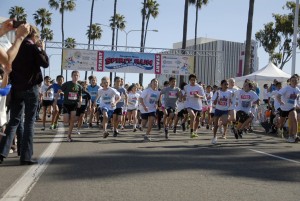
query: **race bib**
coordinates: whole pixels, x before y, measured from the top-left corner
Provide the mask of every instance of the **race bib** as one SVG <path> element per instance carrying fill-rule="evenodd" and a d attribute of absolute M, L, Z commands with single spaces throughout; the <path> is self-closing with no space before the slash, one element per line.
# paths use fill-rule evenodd
<path fill-rule="evenodd" d="M 169 98 L 177 98 L 177 92 L 175 91 L 170 91 L 169 94 Z"/>
<path fill-rule="evenodd" d="M 86 99 L 82 99 L 82 101 L 81 105 L 86 105 Z"/>
<path fill-rule="evenodd" d="M 190 97 L 196 97 L 193 95 L 198 94 L 198 91 L 191 91 L 190 93 Z"/>
<path fill-rule="evenodd" d="M 73 92 L 69 92 L 68 97 L 69 100 L 77 100 L 77 96 L 78 94 Z"/>

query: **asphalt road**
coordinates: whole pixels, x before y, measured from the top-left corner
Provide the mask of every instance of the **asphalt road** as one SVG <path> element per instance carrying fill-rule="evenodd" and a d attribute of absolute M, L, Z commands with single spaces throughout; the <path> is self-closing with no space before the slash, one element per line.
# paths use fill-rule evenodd
<path fill-rule="evenodd" d="M 190 139 L 188 133 L 183 133 L 179 128 L 177 134 L 171 134 L 170 139 L 165 141 L 162 131 L 153 130 L 153 142 L 143 142 L 142 132 L 133 133 L 131 129 L 123 130 L 119 136 L 115 138 L 110 135 L 107 139 L 102 139 L 102 132 L 97 128 L 83 129 L 80 135 L 74 134 L 72 143 L 66 142 L 66 136 L 64 130 L 52 130 L 40 131 L 41 125 L 37 122 L 34 146 L 34 157 L 39 160 L 39 165 L 30 166 L 19 166 L 18 158 L 16 153 L 11 154 L 0 166 L 0 192 L 2 200 L 26 200 L 30 201 L 71 200 L 136 201 L 151 201 L 155 200 L 164 201 L 193 201 L 197 200 L 210 201 L 220 200 L 253 201 L 292 201 L 299 200 L 300 192 L 300 144 L 289 144 L 276 136 L 264 135 L 257 130 L 252 134 L 248 134 L 238 141 L 229 133 L 228 140 L 220 139 L 217 145 L 211 145 L 212 132 L 205 129 L 200 129 L 200 137 L 196 139 Z M 53 158 L 49 155 L 41 155 L 48 152 L 49 146 L 57 146 L 52 149 Z"/>

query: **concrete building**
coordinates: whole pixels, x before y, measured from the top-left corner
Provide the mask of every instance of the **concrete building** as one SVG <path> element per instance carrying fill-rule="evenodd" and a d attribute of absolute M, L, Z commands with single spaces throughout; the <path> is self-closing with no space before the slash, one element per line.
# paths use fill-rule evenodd
<path fill-rule="evenodd" d="M 197 38 L 196 52 L 195 73 L 197 76 L 198 80 L 205 84 L 214 85 L 214 84 L 219 85 L 221 80 L 244 75 L 243 74 L 244 56 L 245 43 L 244 43 L 205 38 L 199 37 L 201 38 Z M 256 41 L 252 41 L 251 72 L 255 72 L 258 68 L 257 45 Z M 194 39 L 190 39 L 192 40 L 187 40 L 187 49 L 194 50 Z M 158 78 L 161 83 L 169 78 L 172 75 L 159 75 Z M 173 43 L 173 49 L 181 49 L 183 42 Z M 188 83 L 188 76 L 185 76 L 184 80 Z M 179 82 L 179 76 L 176 76 L 176 77 Z"/>

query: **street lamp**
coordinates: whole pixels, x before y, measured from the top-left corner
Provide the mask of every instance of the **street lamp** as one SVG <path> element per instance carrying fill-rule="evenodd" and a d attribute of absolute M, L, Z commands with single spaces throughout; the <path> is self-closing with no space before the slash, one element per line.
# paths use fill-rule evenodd
<path fill-rule="evenodd" d="M 125 44 L 126 48 L 127 51 L 127 44 L 128 34 L 131 32 L 138 32 L 136 31 L 140 32 L 144 30 L 129 30 L 127 33 L 125 30 L 121 30 L 125 32 L 126 36 L 126 46 Z M 148 31 L 157 32 L 159 31 L 155 29 L 153 30 L 146 30 Z"/>

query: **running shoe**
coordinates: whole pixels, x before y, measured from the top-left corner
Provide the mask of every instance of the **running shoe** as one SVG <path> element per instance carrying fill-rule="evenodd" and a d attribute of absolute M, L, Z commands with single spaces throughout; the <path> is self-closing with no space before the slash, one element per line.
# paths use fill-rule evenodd
<path fill-rule="evenodd" d="M 194 132 L 190 134 L 192 135 L 189 137 L 193 138 L 200 137 Z"/>
<path fill-rule="evenodd" d="M 238 130 L 237 133 L 240 138 L 243 138 L 243 131 Z"/>
<path fill-rule="evenodd" d="M 223 139 L 227 139 L 226 135 L 223 134 L 221 138 Z"/>
<path fill-rule="evenodd" d="M 175 127 L 174 126 L 173 133 L 176 133 L 177 131 L 176 132 L 177 128 Z"/>
<path fill-rule="evenodd" d="M 168 132 L 168 129 L 165 129 L 165 137 L 167 140 L 169 136 Z"/>
<path fill-rule="evenodd" d="M 138 130 L 135 128 L 134 127 L 133 132 L 136 132 Z"/>
<path fill-rule="evenodd" d="M 103 134 L 103 138 L 107 138 L 109 136 L 109 132 L 105 131 Z"/>
<path fill-rule="evenodd" d="M 79 136 L 81 134 L 79 130 L 80 129 L 76 129 L 76 132 Z"/>
<path fill-rule="evenodd" d="M 238 139 L 238 132 L 237 134 L 238 131 L 234 128 L 233 127 L 233 132 L 236 139 Z"/>
<path fill-rule="evenodd" d="M 45 127 L 42 127 L 41 130 L 44 131 L 45 131 Z"/>
<path fill-rule="evenodd" d="M 52 125 L 48 128 L 51 130 L 55 129 L 54 128 L 54 125 Z"/>
<path fill-rule="evenodd" d="M 119 132 L 115 130 L 113 136 L 113 137 L 117 137 L 119 133 Z"/>
<path fill-rule="evenodd" d="M 209 129 L 209 125 L 207 123 L 206 128 L 208 131 Z"/>
<path fill-rule="evenodd" d="M 67 137 L 67 142 L 73 142 L 73 139 L 69 137 Z"/>
<path fill-rule="evenodd" d="M 182 131 L 185 131 L 186 130 L 185 123 L 183 123 L 181 124 L 182 128 Z"/>
<path fill-rule="evenodd" d="M 57 124 L 54 124 L 53 127 L 53 129 L 56 129 L 57 128 Z"/>
<path fill-rule="evenodd" d="M 281 128 L 282 129 L 277 129 L 277 136 L 283 138 L 283 129 Z"/>
<path fill-rule="evenodd" d="M 296 141 L 294 137 L 290 136 L 289 137 L 287 140 L 288 143 L 295 143 Z"/>
<path fill-rule="evenodd" d="M 151 142 L 151 138 L 149 137 L 147 136 L 149 135 L 144 135 L 144 141 L 147 142 Z"/>
<path fill-rule="evenodd" d="M 217 135 L 215 138 L 214 136 L 211 142 L 212 144 L 216 144 L 217 142 Z"/>

